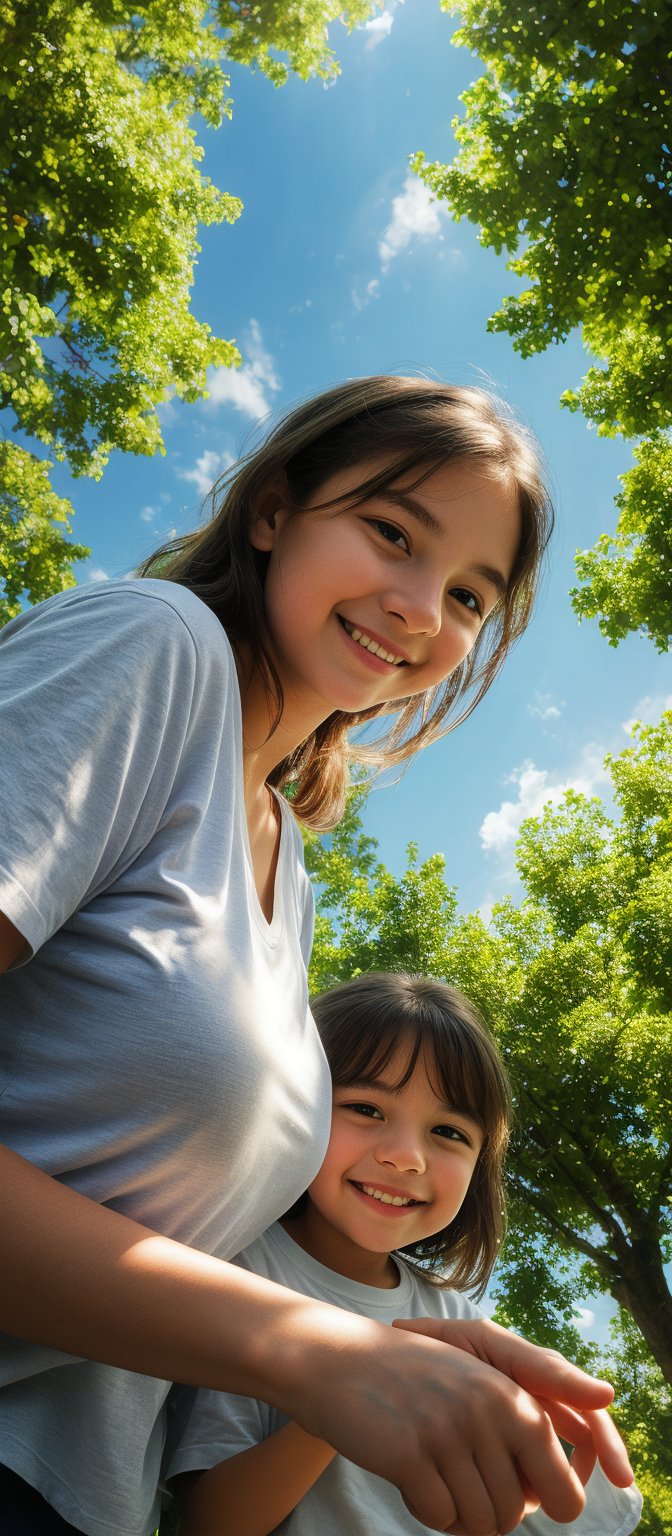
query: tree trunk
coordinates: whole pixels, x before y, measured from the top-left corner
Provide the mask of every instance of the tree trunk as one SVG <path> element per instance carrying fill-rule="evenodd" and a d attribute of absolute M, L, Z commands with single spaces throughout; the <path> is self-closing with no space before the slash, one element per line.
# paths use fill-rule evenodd
<path fill-rule="evenodd" d="M 621 1277 L 617 1280 L 611 1279 L 610 1291 L 619 1304 L 631 1313 L 666 1381 L 672 1385 L 672 1296 L 668 1287 L 659 1250 L 654 1244 L 640 1241 L 633 1244 L 627 1261 L 623 1263 L 623 1255 L 619 1255 L 621 1262 Z"/>

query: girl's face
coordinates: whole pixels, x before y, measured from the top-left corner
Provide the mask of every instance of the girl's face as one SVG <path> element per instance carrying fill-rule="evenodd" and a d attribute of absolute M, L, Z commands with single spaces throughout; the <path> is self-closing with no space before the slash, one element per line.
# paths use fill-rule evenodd
<path fill-rule="evenodd" d="M 399 483 L 363 504 L 319 511 L 319 503 L 354 490 L 379 464 L 360 465 L 329 478 L 308 508 L 295 514 L 271 496 L 251 529 L 252 544 L 270 554 L 265 586 L 266 612 L 287 709 L 294 711 L 300 740 L 334 710 L 353 713 L 421 693 L 444 680 L 461 663 L 475 643 L 483 623 L 508 586 L 520 538 L 520 514 L 509 490 L 487 472 L 462 461 L 438 468 L 413 491 Z"/>
<path fill-rule="evenodd" d="M 395 1086 L 404 1075 L 409 1049 L 402 1044 L 375 1083 L 341 1086 L 334 1088 L 331 1136 L 323 1166 L 310 1187 L 305 1212 L 287 1223 L 287 1231 L 320 1262 L 352 1279 L 378 1286 L 397 1285 L 398 1275 L 389 1252 L 441 1231 L 454 1219 L 466 1195 L 483 1141 L 482 1127 L 466 1113 L 456 1111 L 438 1094 L 431 1065 L 421 1054 L 412 1077 L 402 1089 Z"/>

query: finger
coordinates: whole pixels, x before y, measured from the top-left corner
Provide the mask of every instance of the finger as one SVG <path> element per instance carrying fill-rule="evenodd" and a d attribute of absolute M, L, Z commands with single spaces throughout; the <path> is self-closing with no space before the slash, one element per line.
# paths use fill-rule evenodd
<path fill-rule="evenodd" d="M 457 1510 L 457 1522 L 469 1536 L 497 1536 L 499 1525 L 497 1510 L 481 1472 L 475 1460 L 467 1455 L 456 1455 L 450 1462 L 450 1488 Z M 518 1484 L 519 1501 L 522 1505 L 522 1493 Z M 508 1459 L 511 1468 L 510 1455 Z"/>
<path fill-rule="evenodd" d="M 624 1488 L 630 1486 L 634 1480 L 634 1474 L 629 1461 L 626 1449 L 617 1428 L 609 1414 L 605 1410 L 599 1411 L 586 1411 L 585 1416 L 587 1426 L 590 1431 L 597 1456 L 605 1474 L 615 1486 Z"/>
<path fill-rule="evenodd" d="M 414 1486 L 410 1482 L 398 1487 L 403 1501 L 410 1513 L 419 1523 L 430 1529 L 443 1532 L 452 1527 L 458 1518 L 457 1509 L 450 1490 L 438 1470 L 430 1464 L 428 1468 L 424 1467 L 421 1487 Z"/>
<path fill-rule="evenodd" d="M 555 1351 L 542 1348 L 486 1319 L 442 1319 L 419 1318 L 396 1320 L 393 1326 L 430 1336 L 474 1355 L 509 1377 L 533 1396 L 556 1399 L 579 1408 L 597 1409 L 608 1406 L 614 1396 L 611 1384 L 588 1375 Z"/>
<path fill-rule="evenodd" d="M 569 1523 L 577 1519 L 585 1505 L 585 1494 L 581 1483 L 568 1462 L 561 1445 L 546 1417 L 545 1426 L 539 1425 L 539 1433 L 533 1440 L 529 1435 L 519 1449 L 517 1460 L 521 1472 L 538 1497 L 541 1507 L 549 1517 L 559 1523 Z"/>
<path fill-rule="evenodd" d="M 488 1491 L 496 1515 L 496 1529 L 501 1536 L 505 1536 L 519 1526 L 528 1510 L 527 1506 L 526 1489 L 517 1464 L 512 1458 L 509 1450 L 492 1439 L 476 1451 L 476 1459 L 484 1483 Z M 538 1500 L 534 1494 L 530 1502 L 533 1508 L 538 1507 Z"/>
<path fill-rule="evenodd" d="M 592 1452 L 593 1462 L 588 1473 L 590 1477 L 596 1456 L 608 1478 L 616 1487 L 629 1487 L 634 1480 L 634 1476 L 623 1441 L 612 1419 L 606 1410 L 587 1410 L 581 1415 L 561 1404 L 539 1398 L 537 1400 L 551 1420 L 557 1434 L 576 1448 L 571 1460 L 571 1465 L 580 1477 L 579 1466 L 588 1465 L 588 1454 Z M 578 1456 L 579 1449 L 587 1454 Z M 581 1477 L 583 1483 L 588 1479 Z"/>
<path fill-rule="evenodd" d="M 590 1444 L 575 1446 L 570 1459 L 570 1465 L 584 1488 L 585 1488 L 594 1470 L 597 1459 L 595 1449 Z"/>
<path fill-rule="evenodd" d="M 595 1409 L 606 1407 L 613 1399 L 613 1388 L 610 1383 L 588 1375 L 555 1351 L 540 1348 L 505 1330 L 497 1330 L 505 1335 L 506 1345 L 499 1339 L 496 1347 L 508 1353 L 509 1375 L 522 1387 L 536 1397 L 545 1396 L 578 1408 Z M 497 1364 L 494 1354 L 489 1354 L 490 1363 Z"/>

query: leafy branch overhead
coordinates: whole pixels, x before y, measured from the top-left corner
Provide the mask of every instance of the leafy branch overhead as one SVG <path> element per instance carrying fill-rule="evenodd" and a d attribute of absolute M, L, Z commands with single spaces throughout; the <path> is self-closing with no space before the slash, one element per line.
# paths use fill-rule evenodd
<path fill-rule="evenodd" d="M 338 67 L 327 44 L 326 26 L 340 15 L 350 27 L 369 13 L 369 5 L 355 0 L 347 7 L 319 0 L 237 5 L 223 0 L 217 13 L 203 0 L 150 0 L 140 4 L 95 0 L 8 0 L 0 26 L 0 389 L 6 429 L 18 429 L 76 474 L 100 475 L 113 449 L 150 455 L 163 449 L 157 406 L 174 396 L 193 401 L 207 392 L 207 368 L 240 362 L 235 343 L 217 337 L 189 309 L 199 226 L 237 219 L 243 206 L 235 195 L 218 191 L 200 169 L 202 154 L 192 124 L 195 113 L 215 128 L 231 113 L 225 56 L 259 67 L 279 84 L 293 68 L 302 76 L 333 74 Z M 0 520 L 12 530 L 3 557 L 10 574 L 1 617 L 16 613 L 22 592 L 55 590 L 72 582 L 69 562 L 83 553 L 64 539 L 70 507 L 59 499 L 60 529 L 54 530 L 54 502 L 41 495 L 48 464 L 35 473 L 26 448 L 13 448 L 14 479 L 0 494 Z M 43 574 L 35 588 L 27 574 L 43 560 Z"/>
<path fill-rule="evenodd" d="M 579 388 L 566 390 L 562 404 L 582 412 L 599 433 L 642 439 L 635 468 L 622 476 L 617 532 L 579 556 L 577 571 L 585 585 L 572 594 L 579 615 L 599 617 L 602 630 L 614 645 L 631 630 L 645 630 L 663 651 L 672 636 L 672 486 L 669 431 L 672 421 L 672 324 L 668 292 L 672 249 L 672 61 L 669 0 L 607 0 L 534 6 L 525 0 L 463 0 L 455 42 L 476 51 L 487 70 L 462 96 L 464 112 L 453 124 L 460 150 L 450 166 L 415 155 L 413 165 L 436 196 L 447 200 L 455 217 L 478 223 L 482 244 L 510 254 L 509 268 L 524 284 L 489 321 L 490 330 L 507 332 L 524 357 L 544 350 L 551 342 L 562 342 L 577 325 L 595 361 Z"/>

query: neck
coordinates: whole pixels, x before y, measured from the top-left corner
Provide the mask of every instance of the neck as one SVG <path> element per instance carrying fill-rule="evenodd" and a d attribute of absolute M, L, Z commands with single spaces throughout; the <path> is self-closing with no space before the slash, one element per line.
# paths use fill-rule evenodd
<path fill-rule="evenodd" d="M 377 1252 L 362 1248 L 325 1220 L 309 1202 L 302 1214 L 289 1220 L 283 1219 L 280 1223 L 289 1236 L 308 1254 L 333 1272 L 353 1281 L 376 1288 L 393 1289 L 399 1285 L 399 1273 L 396 1263 L 389 1252 Z"/>
<path fill-rule="evenodd" d="M 280 718 L 276 720 L 277 708 L 274 693 L 269 693 L 248 646 L 241 646 L 236 658 L 241 700 L 243 727 L 243 752 L 246 802 L 255 802 L 262 787 L 276 767 L 295 751 L 329 715 L 323 699 L 313 695 L 309 700 L 295 698 L 290 682 L 283 680 L 283 697 Z"/>

